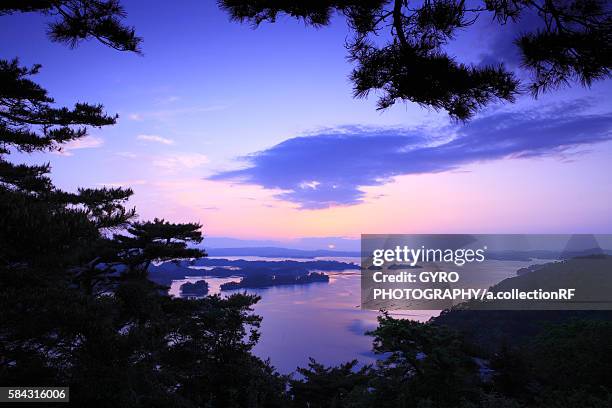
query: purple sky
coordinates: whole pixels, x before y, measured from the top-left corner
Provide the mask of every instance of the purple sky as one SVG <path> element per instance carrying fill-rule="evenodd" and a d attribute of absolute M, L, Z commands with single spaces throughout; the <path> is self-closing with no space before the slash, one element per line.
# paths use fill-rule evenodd
<path fill-rule="evenodd" d="M 612 163 L 612 110 L 610 81 L 597 83 L 589 91 L 578 87 L 548 94 L 537 100 L 522 96 L 515 104 L 492 106 L 467 125 L 451 124 L 446 114 L 402 103 L 382 113 L 375 111 L 375 100 L 352 100 L 344 44 L 348 31 L 340 17 L 328 28 L 312 29 L 287 18 L 256 29 L 230 22 L 213 2 L 183 1 L 174 6 L 158 1 L 124 1 L 130 23 L 144 39 L 144 57 L 121 53 L 90 41 L 73 50 L 45 39 L 46 17 L 37 15 L 1 16 L 0 34 L 4 40 L 0 58 L 20 57 L 22 64 L 44 64 L 38 79 L 62 105 L 82 101 L 103 103 L 109 112 L 121 115 L 117 126 L 91 132 L 91 137 L 68 146 L 63 155 L 37 155 L 26 160 L 52 162 L 54 178 L 60 187 L 131 185 L 137 193 L 133 200 L 143 218 L 158 216 L 177 221 L 202 221 L 206 235 L 285 240 L 303 237 L 355 237 L 362 233 L 508 232 L 527 233 L 609 233 L 612 229 Z M 485 18 L 448 48 L 460 59 L 475 64 L 500 60 L 514 67 L 519 62 L 509 39 L 532 21 L 526 18 L 519 26 L 507 26 L 502 33 Z"/>

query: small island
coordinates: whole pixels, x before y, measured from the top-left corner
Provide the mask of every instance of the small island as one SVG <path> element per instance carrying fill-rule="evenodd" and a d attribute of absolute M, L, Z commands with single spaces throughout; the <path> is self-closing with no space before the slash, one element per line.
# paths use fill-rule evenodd
<path fill-rule="evenodd" d="M 187 276 L 208 276 L 222 278 L 235 276 L 246 277 L 256 276 L 261 274 L 278 276 L 290 276 L 305 275 L 311 272 L 339 272 L 359 270 L 359 264 L 328 260 L 297 261 L 293 260 L 246 260 L 242 259 L 232 260 L 221 258 L 202 258 L 195 260 L 170 261 L 149 267 L 149 275 L 151 280 L 161 285 L 170 286 L 173 280 L 183 279 Z"/>
<path fill-rule="evenodd" d="M 188 282 L 181 285 L 180 287 L 180 291 L 183 296 L 205 296 L 208 292 L 209 289 L 208 284 L 205 280 L 199 280 L 193 283 Z"/>
<path fill-rule="evenodd" d="M 278 275 L 260 274 L 244 277 L 240 282 L 228 282 L 221 285 L 220 287 L 221 291 L 249 288 L 264 288 L 273 286 L 288 285 L 296 285 L 307 284 L 317 282 L 329 282 L 329 277 L 326 273 L 312 272 L 307 274 L 287 275 Z"/>

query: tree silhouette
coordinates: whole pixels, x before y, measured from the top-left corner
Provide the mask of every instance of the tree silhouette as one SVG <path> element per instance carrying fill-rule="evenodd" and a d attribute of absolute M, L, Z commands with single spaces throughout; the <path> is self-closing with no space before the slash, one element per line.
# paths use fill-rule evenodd
<path fill-rule="evenodd" d="M 125 17 L 125 12 L 118 0 L 5 0 L 0 5 L 0 16 L 21 12 L 38 12 L 51 16 L 55 19 L 49 24 L 49 36 L 54 41 L 66 43 L 73 48 L 81 41 L 90 38 L 95 39 L 108 46 L 117 50 L 138 52 L 141 39 L 135 35 L 134 28 L 124 25 L 121 20 Z"/>
<path fill-rule="evenodd" d="M 513 101 L 522 89 L 515 73 L 508 70 L 503 64 L 483 66 L 468 65 L 456 61 L 444 48 L 454 38 L 458 31 L 470 27 L 479 18 L 492 18 L 501 25 L 517 21 L 527 13 L 537 13 L 543 26 L 523 33 L 515 41 L 522 55 L 523 65 L 533 76 L 528 88 L 533 95 L 577 81 L 584 86 L 590 86 L 593 81 L 609 78 L 612 61 L 612 19 L 609 2 L 602 0 L 484 0 L 474 5 L 463 0 L 429 0 L 414 2 L 406 0 L 325 0 L 308 2 L 296 0 L 218 0 L 219 6 L 228 12 L 233 21 L 250 22 L 256 26 L 264 22 L 275 22 L 278 16 L 284 14 L 303 21 L 307 25 L 318 27 L 328 25 L 334 12 L 343 15 L 354 36 L 347 42 L 348 58 L 356 65 L 350 76 L 356 98 L 365 98 L 373 91 L 379 91 L 378 109 L 385 109 L 400 101 L 411 101 L 423 106 L 446 110 L 453 119 L 467 120 L 483 107 L 496 100 Z"/>
<path fill-rule="evenodd" d="M 200 231 L 201 225 L 195 223 L 187 224 L 173 224 L 156 218 L 153 222 L 133 222 L 127 229 L 128 235 L 116 235 L 115 240 L 118 245 L 117 256 L 121 265 L 127 265 L 126 276 L 147 277 L 147 270 L 152 261 L 156 262 L 186 258 L 199 258 L 205 256 L 205 252 L 199 249 L 186 247 L 189 243 L 196 244 L 202 242 L 202 236 Z"/>
<path fill-rule="evenodd" d="M 465 342 L 457 333 L 444 327 L 437 327 L 430 324 L 394 318 L 384 312 L 378 319 L 378 327 L 368 334 L 374 337 L 372 350 L 386 357 L 379 364 L 379 381 L 377 386 L 381 397 L 386 403 L 380 406 L 416 406 L 421 401 L 428 401 L 432 406 L 447 407 L 457 406 L 457 401 L 473 399 L 478 395 L 477 389 L 479 382 L 476 365 Z M 443 394 L 435 391 L 440 389 L 444 390 Z"/>
<path fill-rule="evenodd" d="M 321 408 L 326 407 L 349 407 L 372 406 L 373 402 L 369 394 L 368 389 L 374 374 L 371 366 L 358 367 L 358 361 L 354 360 L 335 367 L 326 367 L 311 358 L 307 368 L 298 368 L 297 372 L 302 378 L 290 379 L 290 392 L 294 406 L 299 407 Z"/>
<path fill-rule="evenodd" d="M 100 104 L 77 103 L 73 108 L 57 107 L 47 91 L 33 80 L 41 66 L 23 67 L 15 60 L 0 60 L 0 311 L 0 384 L 17 386 L 71 386 L 70 399 L 74 406 L 105 407 L 220 406 L 281 407 L 285 383 L 269 364 L 253 356 L 251 350 L 258 338 L 259 317 L 252 314 L 257 297 L 239 294 L 226 298 L 215 296 L 199 300 L 176 299 L 169 297 L 166 289 L 148 280 L 148 267 L 153 262 L 202 257 L 206 252 L 192 246 L 202 241 L 201 225 L 197 223 L 176 224 L 160 219 L 149 221 L 136 220 L 136 211 L 126 206 L 133 190 L 120 188 L 82 188 L 74 192 L 63 191 L 52 184 L 49 164 L 16 164 L 8 160 L 13 152 L 46 152 L 61 149 L 66 143 L 86 137 L 90 128 L 114 125 L 118 116 L 106 114 Z M 33 11 L 55 16 L 49 31 L 51 39 L 77 45 L 80 41 L 91 38 L 118 50 L 136 52 L 140 41 L 132 29 L 122 24 L 123 11 L 116 1 L 87 0 L 61 1 L 30 0 L 1 2 L 0 15 Z"/>
<path fill-rule="evenodd" d="M 34 82 L 30 77 L 38 73 L 41 66 L 26 68 L 19 66 L 18 61 L 0 60 L 0 193 L 2 197 L 2 261 L 6 266 L 37 267 L 41 266 L 68 267 L 84 261 L 87 257 L 83 242 L 100 238 L 100 229 L 122 227 L 135 216 L 134 209 L 125 209 L 124 204 L 132 194 L 131 189 L 109 188 L 95 189 L 83 188 L 74 193 L 61 191 L 53 185 L 48 175 L 50 168 L 49 164 L 33 165 L 11 163 L 8 158 L 13 151 L 27 152 L 60 150 L 63 143 L 87 137 L 87 127 L 101 127 L 115 124 L 116 117 L 105 114 L 101 105 L 78 103 L 72 109 L 54 107 L 52 98 L 48 96 L 47 91 Z"/>

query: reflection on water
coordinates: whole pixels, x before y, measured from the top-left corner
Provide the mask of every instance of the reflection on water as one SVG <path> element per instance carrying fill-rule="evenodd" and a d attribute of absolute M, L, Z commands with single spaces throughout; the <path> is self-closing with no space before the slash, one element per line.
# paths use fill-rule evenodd
<path fill-rule="evenodd" d="M 253 352 L 262 358 L 270 358 L 273 365 L 282 373 L 290 373 L 298 366 L 307 366 L 309 356 L 327 365 L 340 363 L 356 359 L 363 363 L 375 362 L 371 349 L 371 338 L 363 333 L 376 327 L 376 318 L 379 312 L 360 310 L 360 270 L 341 272 L 327 272 L 330 277 L 329 283 L 318 282 L 305 285 L 281 286 L 262 289 L 248 289 L 247 292 L 261 295 L 261 300 L 255 306 L 255 313 L 263 317 L 260 341 Z M 173 282 L 169 293 L 178 297 L 180 285 L 186 282 L 194 282 L 203 278 L 209 283 L 209 294 L 219 293 L 219 288 L 222 283 L 241 279 L 237 277 L 218 278 L 205 276 L 205 271 L 194 270 L 194 276 Z M 394 311 L 393 316 L 425 321 L 439 312 L 433 311 Z M 501 280 L 505 277 L 513 276 L 518 268 L 525 266 L 525 263 L 510 262 L 495 269 L 494 275 Z M 359 263 L 359 258 L 329 258 L 333 260 Z M 271 258 L 247 257 L 260 260 L 273 260 Z M 246 257 L 232 257 L 238 259 L 246 259 Z M 235 291 L 227 291 L 224 295 Z"/>
<path fill-rule="evenodd" d="M 377 312 L 360 310 L 360 273 L 330 273 L 330 282 L 291 286 L 282 286 L 252 291 L 261 295 L 262 299 L 254 310 L 263 317 L 261 342 L 255 347 L 255 353 L 263 358 L 270 357 L 273 364 L 283 373 L 294 371 L 297 366 L 306 366 L 309 356 L 324 364 L 337 364 L 356 359 L 363 363 L 369 363 L 375 361 L 371 352 L 371 338 L 363 333 L 376 327 Z M 426 320 L 436 313 L 428 311 L 410 313 L 404 311 L 404 317 L 421 320 Z"/>
<path fill-rule="evenodd" d="M 360 270 L 339 272 L 328 272 L 330 279 L 329 283 L 320 282 L 303 285 L 283 286 L 261 289 L 248 289 L 247 292 L 261 295 L 261 300 L 255 306 L 255 313 L 263 317 L 260 340 L 254 350 L 255 354 L 265 359 L 270 358 L 273 365 L 282 373 L 293 372 L 297 366 L 307 366 L 309 356 L 325 364 L 336 364 L 356 359 L 363 363 L 369 363 L 374 361 L 371 351 L 371 338 L 363 334 L 367 331 L 375 328 L 377 312 L 360 310 Z M 174 296 L 180 296 L 180 286 L 184 283 L 205 279 L 209 285 L 209 294 L 220 293 L 220 285 L 226 282 L 241 279 L 237 276 L 220 278 L 206 276 L 206 270 L 194 270 L 194 276 L 172 282 L 169 293 Z M 424 312 L 402 312 L 401 317 L 426 320 L 436 313 L 429 311 Z M 331 260 L 358 262 L 358 258 L 335 259 Z M 270 258 L 248 257 L 251 260 L 271 260 Z M 236 291 L 223 291 L 224 296 Z M 246 259 L 247 257 L 236 257 L 236 259 Z"/>
<path fill-rule="evenodd" d="M 242 278 L 239 276 L 233 276 L 220 278 L 218 277 L 213 277 L 205 275 L 196 275 L 196 271 L 194 271 L 194 276 L 188 276 L 184 279 L 178 280 L 173 280 L 171 284 L 170 288 L 168 292 L 171 296 L 181 296 L 180 292 L 180 288 L 185 282 L 194 283 L 200 280 L 204 279 L 208 283 L 209 289 L 208 294 L 221 294 L 220 287 L 223 283 L 234 281 L 238 281 Z M 232 293 L 230 292 L 223 292 L 226 293 Z"/>

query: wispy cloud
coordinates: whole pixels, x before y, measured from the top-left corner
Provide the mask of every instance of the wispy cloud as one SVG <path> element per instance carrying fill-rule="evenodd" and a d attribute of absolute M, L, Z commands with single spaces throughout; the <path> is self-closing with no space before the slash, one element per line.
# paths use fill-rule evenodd
<path fill-rule="evenodd" d="M 342 131 L 324 131 L 308 136 L 294 137 L 263 151 L 244 157 L 249 166 L 239 170 L 221 172 L 211 176 L 211 180 L 230 180 L 238 183 L 259 185 L 265 188 L 281 190 L 278 198 L 299 204 L 301 208 L 317 209 L 338 205 L 349 205 L 361 203 L 365 195 L 360 187 L 381 185 L 400 175 L 445 172 L 458 169 L 471 163 L 509 158 L 528 158 L 562 154 L 576 147 L 612 140 L 612 113 L 587 113 L 585 100 L 528 111 L 499 111 L 476 119 L 465 125 L 448 126 L 440 137 L 437 130 L 347 127 Z"/>
<path fill-rule="evenodd" d="M 72 156 L 74 155 L 73 151 L 81 149 L 89 149 L 101 147 L 104 143 L 104 140 L 102 138 L 94 136 L 87 136 L 82 138 L 68 142 L 62 145 L 60 151 L 56 152 L 57 154 L 65 156 Z"/>
<path fill-rule="evenodd" d="M 170 96 L 157 98 L 156 101 L 157 103 L 162 104 L 168 104 L 176 102 L 180 100 L 181 98 L 177 96 L 173 95 Z"/>
<path fill-rule="evenodd" d="M 105 187 L 128 187 L 136 185 L 142 185 L 147 184 L 146 180 L 138 179 L 134 179 L 136 180 L 129 180 L 121 181 L 109 182 L 97 183 L 98 186 Z"/>
<path fill-rule="evenodd" d="M 116 152 L 115 155 L 125 158 L 133 159 L 139 156 L 135 153 L 127 151 L 122 151 L 124 152 Z"/>
<path fill-rule="evenodd" d="M 135 121 L 140 121 L 148 119 L 161 120 L 167 120 L 186 115 L 192 115 L 196 114 L 221 111 L 227 109 L 229 105 L 218 104 L 220 105 L 198 106 L 187 106 L 168 109 L 163 109 L 141 112 L 135 112 L 128 115 L 128 118 Z M 166 103 L 170 102 L 168 99 Z"/>
<path fill-rule="evenodd" d="M 149 142 L 159 143 L 167 145 L 171 145 L 175 143 L 174 140 L 157 135 L 143 134 L 139 134 L 141 135 L 137 135 L 137 139 L 140 140 L 144 141 Z"/>
<path fill-rule="evenodd" d="M 178 153 L 154 158 L 152 162 L 153 165 L 167 170 L 178 170 L 182 168 L 191 169 L 199 167 L 209 162 L 207 155 L 196 153 Z"/>

